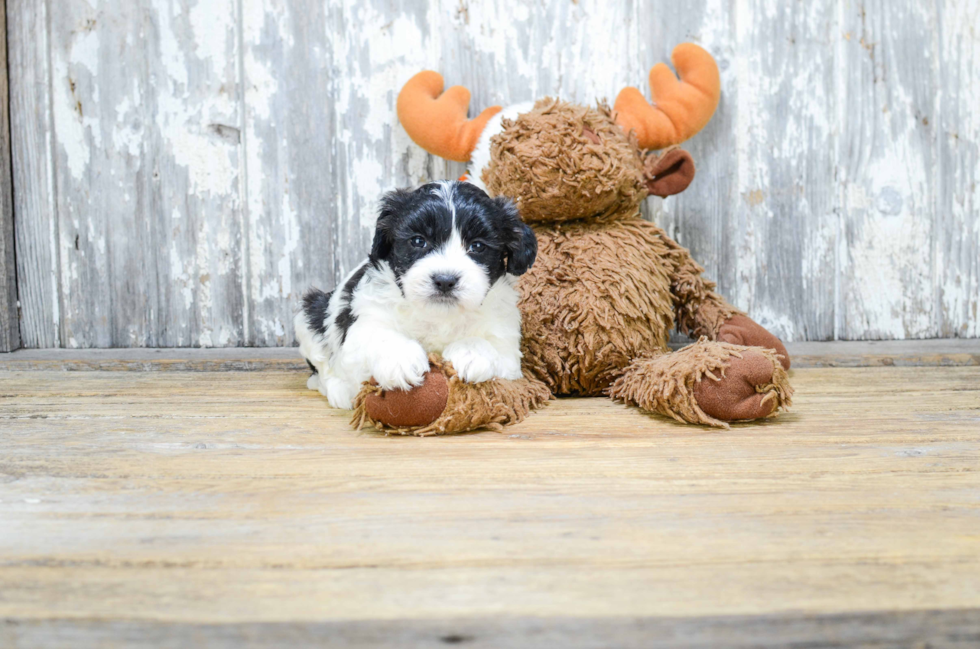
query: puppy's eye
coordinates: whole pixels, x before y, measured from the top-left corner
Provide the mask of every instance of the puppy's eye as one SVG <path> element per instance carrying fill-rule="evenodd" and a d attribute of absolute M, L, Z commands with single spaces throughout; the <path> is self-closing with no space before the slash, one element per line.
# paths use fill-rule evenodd
<path fill-rule="evenodd" d="M 424 238 L 420 236 L 414 236 L 410 241 L 412 246 L 418 248 L 423 248 L 426 246 L 426 242 Z"/>
<path fill-rule="evenodd" d="M 481 253 L 486 249 L 486 245 L 482 242 L 477 241 L 470 244 L 468 252 L 473 253 Z"/>

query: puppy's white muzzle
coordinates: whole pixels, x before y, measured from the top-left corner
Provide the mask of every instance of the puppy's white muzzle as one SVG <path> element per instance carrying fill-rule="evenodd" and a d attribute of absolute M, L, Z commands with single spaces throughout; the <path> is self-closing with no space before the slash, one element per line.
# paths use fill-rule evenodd
<path fill-rule="evenodd" d="M 467 255 L 458 236 L 454 236 L 442 248 L 431 253 L 414 264 L 403 276 L 403 285 L 406 297 L 412 302 L 446 306 L 458 306 L 468 310 L 480 307 L 490 288 L 489 279 L 484 269 Z"/>

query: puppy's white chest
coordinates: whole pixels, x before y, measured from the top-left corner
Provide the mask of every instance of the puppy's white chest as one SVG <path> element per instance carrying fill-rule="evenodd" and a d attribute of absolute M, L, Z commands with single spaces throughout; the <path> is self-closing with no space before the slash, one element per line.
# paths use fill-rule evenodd
<path fill-rule="evenodd" d="M 405 335 L 418 341 L 427 352 L 442 353 L 447 346 L 458 340 L 465 338 L 479 336 L 483 333 L 484 323 L 480 320 L 485 317 L 483 313 L 463 312 L 454 312 L 447 309 L 445 313 L 439 314 L 426 313 L 422 314 L 409 312 L 404 315 L 401 324 Z"/>

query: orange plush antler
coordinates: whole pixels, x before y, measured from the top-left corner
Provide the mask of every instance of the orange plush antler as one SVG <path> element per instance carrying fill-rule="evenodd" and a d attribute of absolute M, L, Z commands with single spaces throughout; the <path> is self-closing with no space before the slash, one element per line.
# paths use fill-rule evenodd
<path fill-rule="evenodd" d="M 685 141 L 701 130 L 711 119 L 720 99 L 720 80 L 718 68 L 712 56 L 699 46 L 689 43 L 679 44 L 673 51 L 671 59 L 680 76 L 680 82 L 666 64 L 660 62 L 650 70 L 649 79 L 654 105 L 650 105 L 636 88 L 628 87 L 621 91 L 614 105 L 619 125 L 626 131 L 635 130 L 641 149 L 662 149 Z"/>
<path fill-rule="evenodd" d="M 444 84 L 442 75 L 432 71 L 423 71 L 412 77 L 400 91 L 397 101 L 397 113 L 400 121 L 414 142 L 432 154 L 451 160 L 462 162 L 468 161 L 487 122 L 502 109 L 499 105 L 487 109 L 471 120 L 466 119 L 470 96 L 469 90 L 461 86 L 453 86 L 443 93 Z"/>

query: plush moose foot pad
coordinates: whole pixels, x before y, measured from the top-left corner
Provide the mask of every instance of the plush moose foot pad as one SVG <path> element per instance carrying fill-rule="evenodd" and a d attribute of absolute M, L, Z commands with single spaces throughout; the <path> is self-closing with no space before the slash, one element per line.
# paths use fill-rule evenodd
<path fill-rule="evenodd" d="M 694 397 L 700 409 L 710 416 L 721 421 L 734 421 L 760 419 L 774 415 L 779 407 L 787 403 L 790 397 L 785 372 L 769 350 L 757 349 L 747 349 L 729 360 L 720 373 L 707 372 L 694 387 Z"/>
<path fill-rule="evenodd" d="M 499 430 L 506 426 L 523 420 L 530 412 L 550 399 L 550 391 L 540 382 L 528 379 L 508 380 L 495 379 L 487 382 L 470 384 L 459 378 L 450 363 L 436 356 L 430 356 L 430 369 L 422 385 L 407 391 L 398 390 L 384 391 L 377 386 L 366 383 L 355 399 L 352 425 L 359 430 L 368 425 L 391 434 L 424 436 L 459 433 L 483 429 Z"/>
<path fill-rule="evenodd" d="M 784 369 L 788 371 L 791 364 L 790 357 L 783 343 L 774 335 L 751 319 L 744 315 L 737 314 L 731 317 L 722 324 L 718 331 L 717 340 L 732 344 L 753 347 L 758 347 L 775 350 Z"/>
<path fill-rule="evenodd" d="M 735 345 L 702 339 L 696 343 L 672 353 L 652 354 L 635 359 L 609 389 L 610 396 L 649 411 L 672 417 L 678 421 L 727 428 L 730 421 L 774 416 L 791 404 L 792 389 L 785 371 L 772 350 Z"/>

